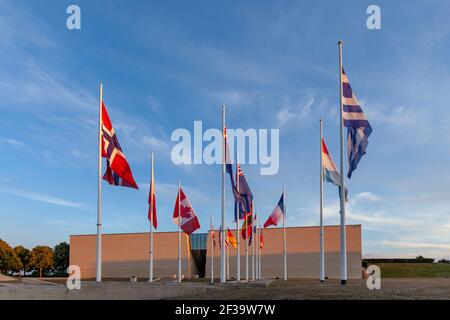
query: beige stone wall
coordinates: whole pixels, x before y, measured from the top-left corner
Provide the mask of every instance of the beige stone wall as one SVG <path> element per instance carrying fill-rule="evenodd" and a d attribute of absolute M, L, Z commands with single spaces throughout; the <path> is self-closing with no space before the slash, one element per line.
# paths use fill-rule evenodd
<path fill-rule="evenodd" d="M 143 278 L 148 277 L 149 233 L 136 233 L 132 234 L 106 234 L 102 236 L 103 246 L 102 254 L 103 266 L 102 274 L 103 278 L 129 277 L 133 275 Z M 286 229 L 287 243 L 287 250 L 288 276 L 292 278 L 319 278 L 319 227 L 292 227 Z M 178 236 L 177 232 L 154 232 L 154 277 L 173 277 L 177 272 Z M 283 273 L 282 246 L 282 228 L 270 228 L 264 230 L 264 247 L 262 251 L 262 277 L 282 277 Z M 70 263 L 80 266 L 83 278 L 95 278 L 96 235 L 75 235 L 70 237 Z M 348 279 L 361 278 L 361 225 L 348 225 L 347 230 L 348 270 Z M 340 243 L 339 226 L 325 226 L 326 276 L 330 278 L 339 278 L 339 247 Z M 189 256 L 187 238 L 183 233 L 182 238 L 182 273 L 188 277 L 195 269 Z M 235 278 L 236 272 L 236 250 L 229 247 L 230 259 L 230 275 Z M 220 250 L 218 245 L 214 251 L 215 277 L 219 277 L 220 259 Z M 241 277 L 245 277 L 245 246 L 241 238 Z M 211 242 L 208 240 L 208 255 L 206 265 L 206 276 L 210 278 L 211 266 Z M 250 246 L 249 251 L 249 273 L 251 278 L 251 250 Z"/>

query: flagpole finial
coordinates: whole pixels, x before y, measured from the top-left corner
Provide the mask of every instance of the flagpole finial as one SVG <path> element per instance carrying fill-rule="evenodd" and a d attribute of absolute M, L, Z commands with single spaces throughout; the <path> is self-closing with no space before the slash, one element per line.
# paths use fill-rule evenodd
<path fill-rule="evenodd" d="M 339 40 L 338 43 L 339 46 L 343 45 L 343 41 L 341 40 Z"/>

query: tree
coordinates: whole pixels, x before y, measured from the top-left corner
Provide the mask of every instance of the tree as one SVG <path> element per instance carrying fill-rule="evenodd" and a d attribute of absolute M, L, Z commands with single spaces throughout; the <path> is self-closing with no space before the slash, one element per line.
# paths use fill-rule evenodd
<path fill-rule="evenodd" d="M 20 260 L 22 265 L 22 269 L 24 272 L 25 274 L 25 271 L 29 270 L 28 265 L 29 265 L 30 255 L 30 250 L 20 245 L 14 248 L 14 251 L 16 255 Z"/>
<path fill-rule="evenodd" d="M 69 255 L 70 245 L 65 242 L 61 242 L 61 243 L 56 245 L 53 250 L 54 254 L 54 266 L 57 271 L 61 273 L 66 273 L 69 266 Z"/>
<path fill-rule="evenodd" d="M 2 272 L 6 274 L 8 271 L 17 271 L 21 269 L 22 265 L 20 260 L 17 256 L 12 248 L 4 241 L 0 239 L 0 272 Z"/>
<path fill-rule="evenodd" d="M 32 269 L 39 270 L 39 277 L 41 277 L 42 279 L 42 275 L 43 271 L 47 270 L 53 267 L 54 261 L 54 256 L 53 252 L 51 248 L 47 246 L 36 246 L 36 247 L 32 249 L 29 262 L 29 267 Z"/>

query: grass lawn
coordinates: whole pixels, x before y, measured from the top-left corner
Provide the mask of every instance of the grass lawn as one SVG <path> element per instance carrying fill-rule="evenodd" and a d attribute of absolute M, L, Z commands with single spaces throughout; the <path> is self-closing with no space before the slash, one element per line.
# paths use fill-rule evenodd
<path fill-rule="evenodd" d="M 450 277 L 450 264 L 440 263 L 380 263 L 376 264 L 381 268 L 381 277 L 384 278 L 446 278 Z"/>

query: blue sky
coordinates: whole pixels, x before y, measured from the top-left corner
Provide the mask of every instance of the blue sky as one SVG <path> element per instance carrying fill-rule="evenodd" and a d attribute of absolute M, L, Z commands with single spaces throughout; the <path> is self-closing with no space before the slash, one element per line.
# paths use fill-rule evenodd
<path fill-rule="evenodd" d="M 349 183 L 348 223 L 363 224 L 363 251 L 366 256 L 413 256 L 420 254 L 436 257 L 450 257 L 450 175 L 448 168 L 450 134 L 450 62 L 448 58 L 450 34 L 450 4 L 446 1 L 377 1 L 382 13 L 382 30 L 371 31 L 366 28 L 366 7 L 374 1 L 282 1 L 200 1 L 134 2 L 114 1 L 75 1 L 81 8 L 82 30 L 70 31 L 66 28 L 66 7 L 75 2 L 48 0 L 43 5 L 34 1 L 1 1 L 0 10 L 0 237 L 13 245 L 23 244 L 29 247 L 39 244 L 53 245 L 73 234 L 96 233 L 96 175 L 98 83 L 104 83 L 104 98 L 117 134 L 141 191 L 103 185 L 103 220 L 105 233 L 149 231 L 146 215 L 151 151 L 155 151 L 155 169 L 159 231 L 177 230 L 171 221 L 177 183 L 180 178 L 206 231 L 210 211 L 218 222 L 220 211 L 220 166 L 197 165 L 174 166 L 170 160 L 171 134 L 176 127 L 192 130 L 194 120 L 202 120 L 204 128 L 220 128 L 220 105 L 227 105 L 227 125 L 232 128 L 280 128 L 280 172 L 273 176 L 260 176 L 258 166 L 243 166 L 254 194 L 257 208 L 262 217 L 267 217 L 277 202 L 283 186 L 287 189 L 288 226 L 318 225 L 319 171 L 318 119 L 324 117 L 326 142 L 334 158 L 338 163 L 338 112 L 339 108 L 337 39 L 344 40 L 344 64 L 351 83 L 374 129 L 366 155 Z M 337 189 L 329 184 L 325 186 L 325 224 L 339 224 Z M 227 193 L 228 221 L 232 220 L 232 193 Z"/>

